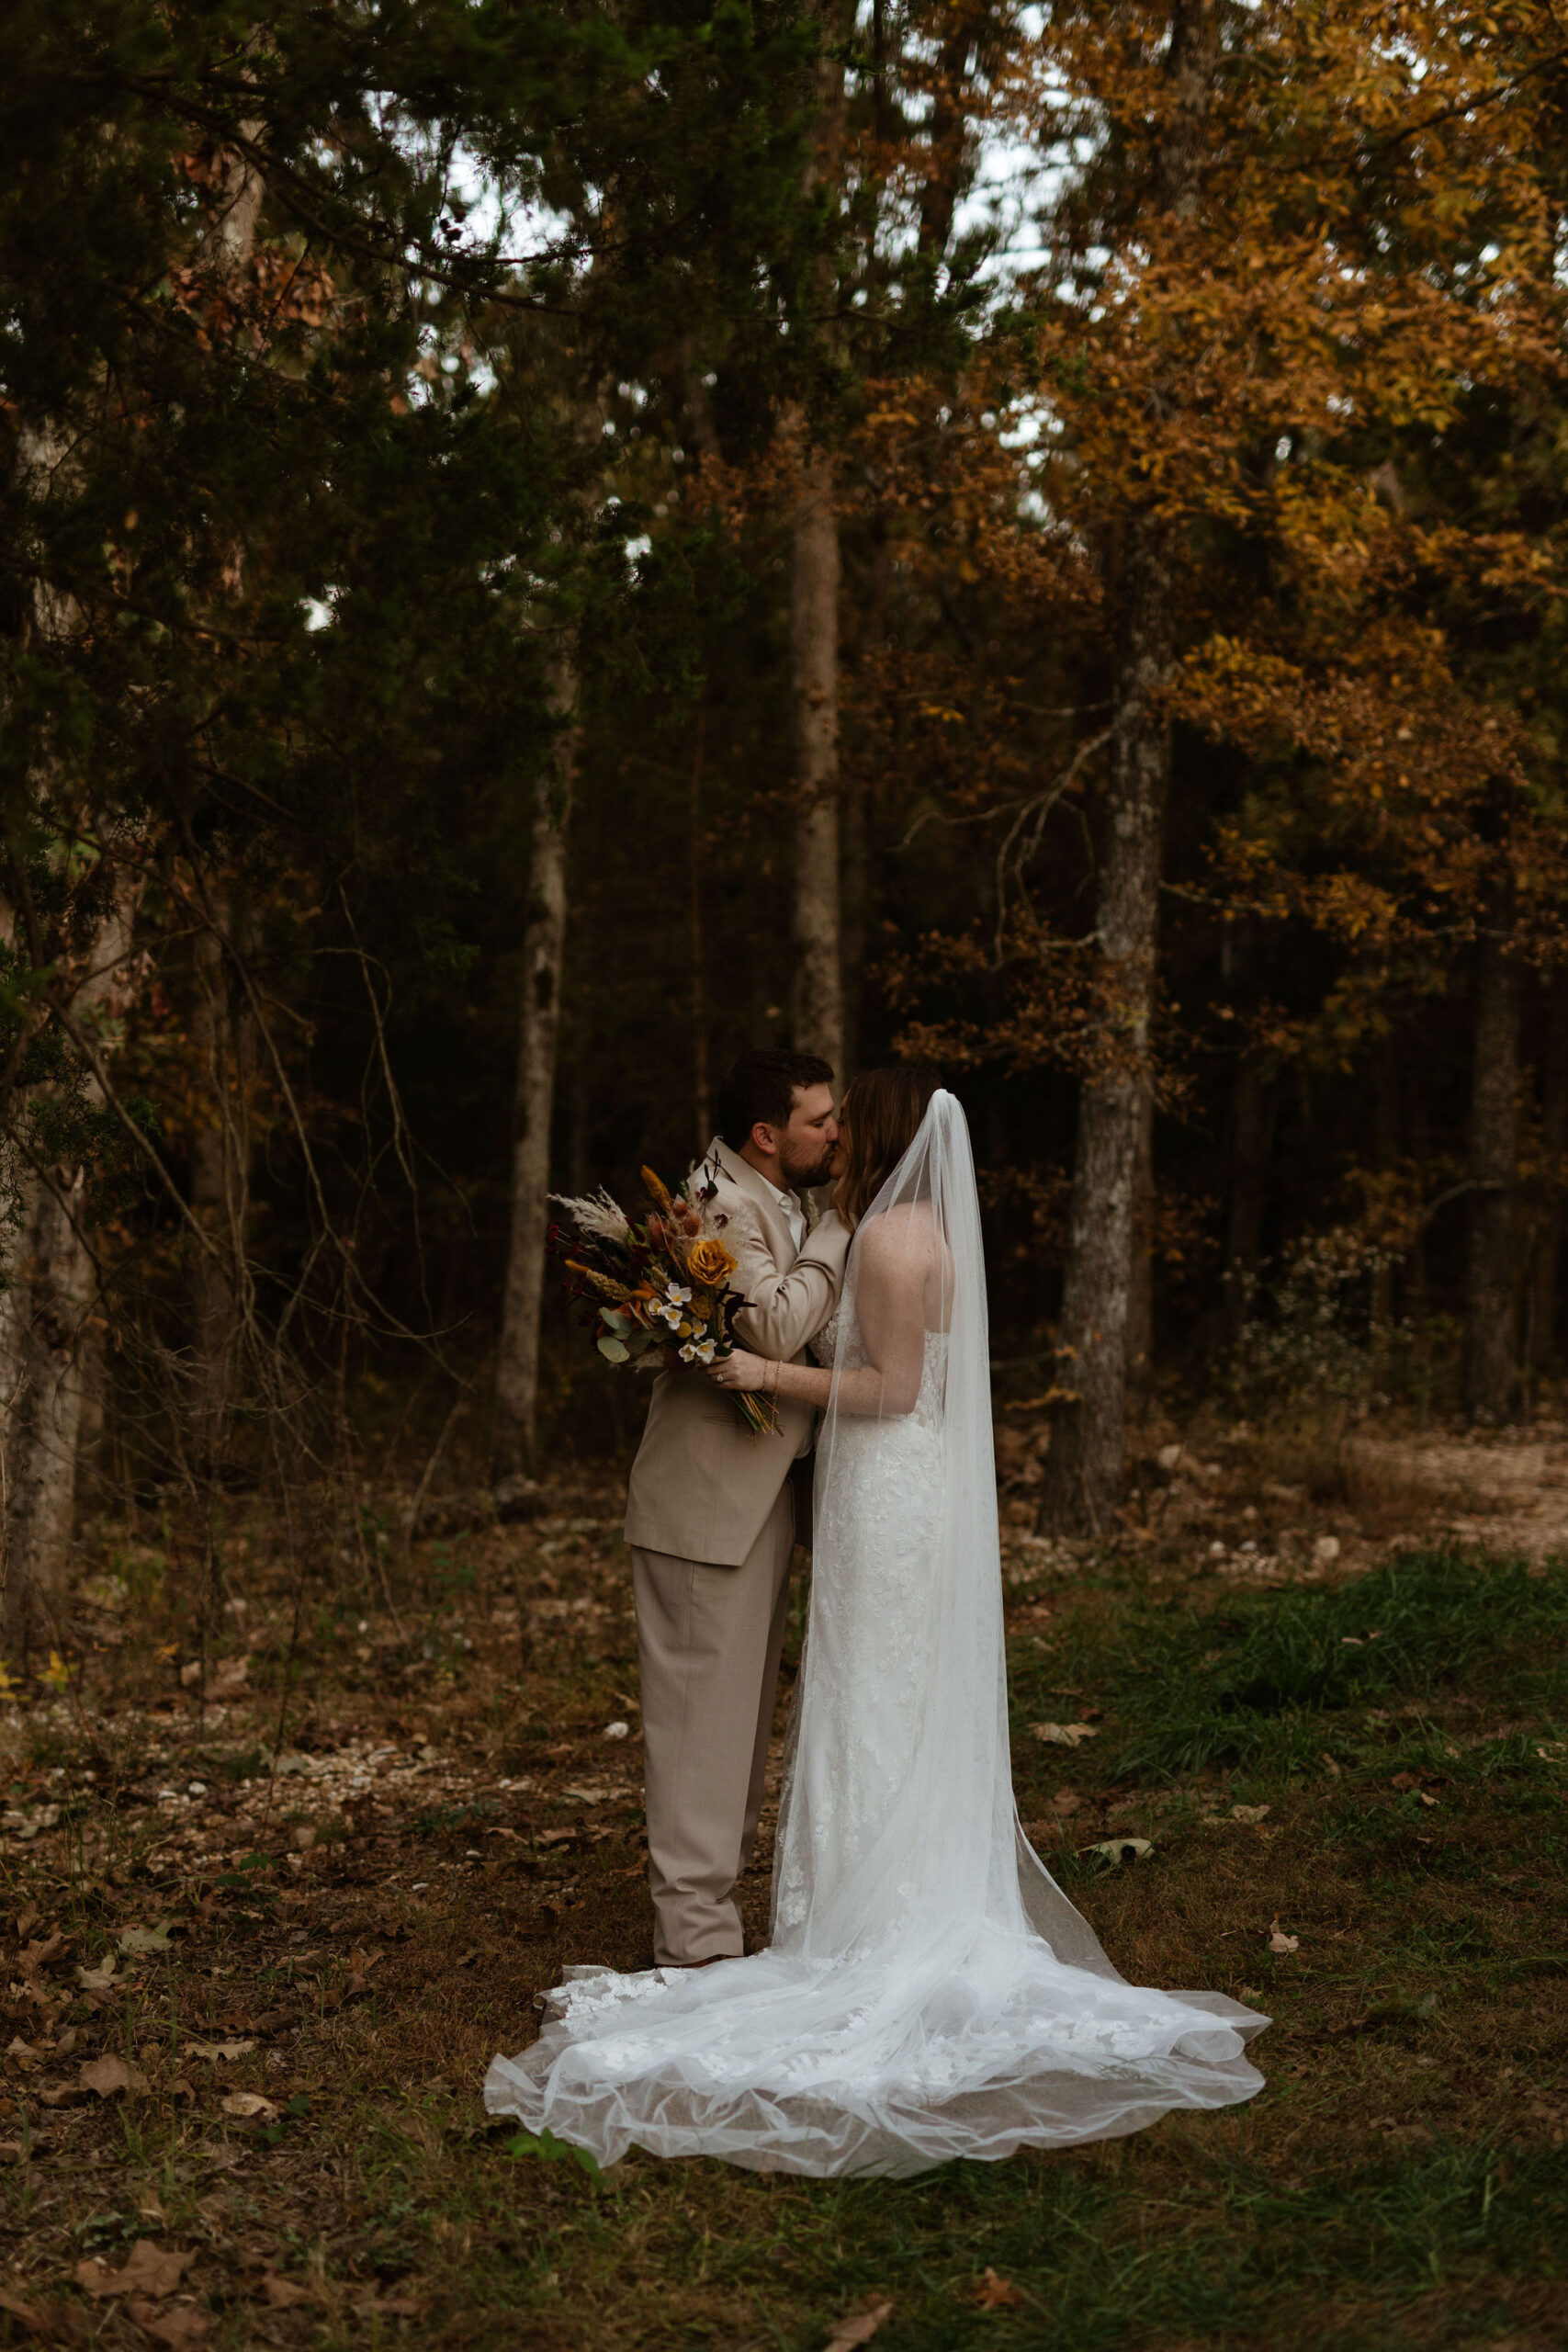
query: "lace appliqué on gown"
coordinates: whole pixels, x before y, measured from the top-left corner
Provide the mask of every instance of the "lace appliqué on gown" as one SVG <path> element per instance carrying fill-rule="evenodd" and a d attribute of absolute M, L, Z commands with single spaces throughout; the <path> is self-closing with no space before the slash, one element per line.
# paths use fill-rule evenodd
<path fill-rule="evenodd" d="M 926 1333 L 919 1400 L 910 1415 L 842 1425 L 840 1471 L 824 1499 L 813 1543 L 824 1556 L 854 1560 L 854 1577 L 836 1580 L 829 1633 L 826 1610 L 815 1611 L 817 1647 L 833 1646 L 832 1673 L 813 1678 L 813 1753 L 807 1770 L 812 1796 L 810 1835 L 780 1833 L 773 1917 L 774 1941 L 805 1920 L 810 1890 L 852 1875 L 874 1843 L 897 1792 L 908 1781 L 922 1735 L 921 1696 L 928 1683 L 936 1618 L 931 1606 L 943 1527 L 942 1415 L 946 1335 Z M 848 1345 L 841 1370 L 859 1369 L 860 1348 Z M 899 1887 L 901 1911 L 917 1892 L 913 1879 Z M 897 1929 L 896 1914 L 876 1921 L 879 1937 Z M 797 1749 L 792 1779 L 799 1785 L 803 1771 Z"/>

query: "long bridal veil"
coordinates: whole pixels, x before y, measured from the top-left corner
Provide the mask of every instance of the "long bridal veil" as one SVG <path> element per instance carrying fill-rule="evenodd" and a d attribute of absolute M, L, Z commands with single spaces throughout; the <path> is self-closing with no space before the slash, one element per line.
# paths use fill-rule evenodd
<path fill-rule="evenodd" d="M 531 2050 L 491 2066 L 485 2103 L 614 2161 L 630 2145 L 803 2174 L 913 2174 L 955 2155 L 980 2159 L 1130 2132 L 1177 2108 L 1217 2108 L 1250 2098 L 1262 2084 L 1242 2047 L 1268 2020 L 1215 1992 L 1168 1993 L 1127 1984 L 1021 1832 L 1011 1791 L 983 1251 L 974 1167 L 961 1106 L 939 1090 L 910 1148 L 857 1227 L 839 1312 L 832 1391 L 818 1447 L 811 1598 L 776 1847 L 773 1937 L 767 1951 L 689 1973 L 574 1970 L 550 1997 L 551 2020 Z"/>
<path fill-rule="evenodd" d="M 977 1190 L 965 1118 L 954 1096 L 939 1089 L 910 1148 L 858 1226 L 839 1311 L 833 1394 L 818 1439 L 808 1652 L 778 1840 L 774 1948 L 836 1953 L 891 1936 L 947 1950 L 959 1921 L 1017 1919 L 1019 1905 L 1058 1958 L 1114 1981 L 1117 1974 L 1081 1916 L 1055 1884 L 1018 1828 L 1011 1785 L 985 1269 Z M 876 1810 L 866 1834 L 844 1839 L 845 1794 Z M 865 1363 L 882 1370 L 883 1392 L 870 1413 L 853 1375 Z"/>

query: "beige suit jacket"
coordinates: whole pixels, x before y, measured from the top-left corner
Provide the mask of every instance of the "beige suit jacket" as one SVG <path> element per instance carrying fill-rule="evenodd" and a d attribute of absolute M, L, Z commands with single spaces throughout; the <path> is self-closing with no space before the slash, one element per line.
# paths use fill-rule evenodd
<path fill-rule="evenodd" d="M 733 1403 L 701 1371 L 664 1371 L 655 1380 L 647 1423 L 629 1481 L 626 1536 L 631 1546 L 704 1563 L 739 1566 L 756 1544 L 795 1459 L 809 1451 L 816 1421 L 812 1407 L 797 1401 L 779 1404 L 777 1434 L 754 1436 L 745 1428 Z M 807 1344 L 831 1317 L 841 1286 L 850 1233 L 832 1211 L 819 1220 L 798 1254 L 775 1187 L 716 1138 L 706 1155 L 718 1186 L 709 1215 L 727 1219 L 720 1235 L 738 1261 L 730 1286 L 748 1301 L 734 1321 L 740 1345 L 773 1360 L 807 1361 Z"/>

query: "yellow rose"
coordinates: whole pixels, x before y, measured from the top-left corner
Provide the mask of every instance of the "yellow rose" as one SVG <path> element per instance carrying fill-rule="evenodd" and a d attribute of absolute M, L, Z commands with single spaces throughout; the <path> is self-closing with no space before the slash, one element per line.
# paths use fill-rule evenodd
<path fill-rule="evenodd" d="M 694 1280 L 707 1287 L 717 1289 L 723 1285 L 736 1266 L 736 1260 L 719 1240 L 712 1237 L 703 1237 L 692 1243 L 686 1254 L 688 1267 Z"/>

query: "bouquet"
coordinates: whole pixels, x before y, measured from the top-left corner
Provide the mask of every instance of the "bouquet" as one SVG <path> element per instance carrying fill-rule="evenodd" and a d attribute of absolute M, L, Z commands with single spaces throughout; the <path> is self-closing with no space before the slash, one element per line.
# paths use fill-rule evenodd
<path fill-rule="evenodd" d="M 733 1317 L 746 1301 L 727 1286 L 738 1261 L 719 1237 L 706 1206 L 716 1188 L 698 1184 L 699 1170 L 673 1195 L 650 1168 L 640 1171 L 654 1208 L 642 1224 L 634 1223 L 604 1190 L 582 1198 L 551 1195 L 570 1219 L 573 1231 L 551 1225 L 547 1247 L 565 1262 L 570 1294 L 592 1306 L 590 1321 L 600 1354 L 615 1365 L 651 1359 L 670 1348 L 685 1365 L 703 1367 L 734 1353 Z M 776 1432 L 776 1412 L 758 1394 L 731 1391 L 732 1400 L 754 1435 Z"/>

